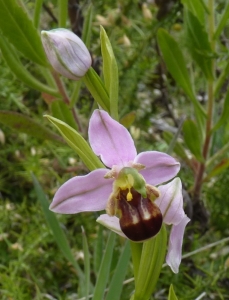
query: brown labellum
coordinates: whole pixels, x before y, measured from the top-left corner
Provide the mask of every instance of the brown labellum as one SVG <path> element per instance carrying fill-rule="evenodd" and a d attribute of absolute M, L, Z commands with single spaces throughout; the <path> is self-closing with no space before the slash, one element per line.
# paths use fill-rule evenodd
<path fill-rule="evenodd" d="M 132 201 L 127 201 L 126 198 L 127 190 L 120 192 L 120 197 L 118 203 L 119 209 L 121 213 L 120 220 L 120 226 L 124 234 L 131 240 L 137 242 L 143 241 L 148 239 L 156 235 L 159 231 L 162 225 L 163 218 L 160 210 L 157 205 L 147 198 L 143 198 L 139 193 L 132 189 L 131 190 L 133 197 Z"/>

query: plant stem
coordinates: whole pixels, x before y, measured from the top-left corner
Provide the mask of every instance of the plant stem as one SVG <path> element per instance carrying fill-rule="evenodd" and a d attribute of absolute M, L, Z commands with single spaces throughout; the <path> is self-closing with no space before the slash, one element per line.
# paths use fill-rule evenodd
<path fill-rule="evenodd" d="M 66 0 L 58 0 L 59 15 L 58 18 L 58 26 L 61 28 L 66 28 L 66 25 L 68 13 L 68 1 Z"/>
<path fill-rule="evenodd" d="M 130 241 L 131 249 L 132 259 L 133 263 L 134 275 L 136 281 L 138 273 L 140 263 L 141 255 L 143 244 L 144 243 L 137 243 Z"/>
<path fill-rule="evenodd" d="M 70 108 L 70 101 L 65 89 L 65 88 L 61 80 L 60 79 L 58 74 L 54 71 L 53 70 L 52 74 L 55 81 L 57 85 L 59 91 L 63 98 L 63 100 Z M 79 119 L 77 115 L 74 107 L 72 107 L 71 110 L 76 123 L 78 127 L 79 132 L 82 132 L 82 127 Z"/>
<path fill-rule="evenodd" d="M 205 135 L 205 139 L 203 147 L 203 156 L 205 160 L 205 162 L 203 162 L 199 163 L 199 165 L 197 173 L 195 180 L 194 189 L 194 202 L 199 200 L 202 186 L 203 182 L 203 178 L 205 170 L 206 164 L 206 160 L 208 156 L 209 149 L 211 141 L 212 116 L 213 115 L 214 103 L 214 84 L 215 66 L 215 62 L 213 58 L 211 61 L 211 71 L 212 69 L 213 78 L 209 78 L 207 83 L 208 87 L 207 89 L 208 97 L 207 117 Z M 209 16 L 208 15 L 209 31 L 209 39 L 211 44 L 212 52 L 216 51 L 215 50 L 214 30 L 215 30 L 214 7 L 214 0 L 208 0 Z"/>

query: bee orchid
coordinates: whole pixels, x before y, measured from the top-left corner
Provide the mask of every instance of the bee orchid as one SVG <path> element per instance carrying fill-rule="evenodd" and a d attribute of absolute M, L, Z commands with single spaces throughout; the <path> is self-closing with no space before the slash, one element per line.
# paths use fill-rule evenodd
<path fill-rule="evenodd" d="M 180 164 L 172 157 L 167 154 L 156 151 L 148 151 L 137 154 L 133 140 L 127 129 L 119 123 L 111 118 L 108 113 L 102 110 L 95 110 L 92 115 L 89 124 L 89 142 L 95 154 L 100 157 L 102 161 L 107 168 L 97 169 L 84 176 L 76 176 L 69 180 L 60 187 L 56 193 L 50 207 L 52 211 L 65 214 L 74 214 L 89 211 L 97 211 L 106 210 L 106 214 L 103 214 L 96 220 L 100 223 L 119 234 L 135 242 L 141 242 L 153 237 L 160 231 L 163 222 L 168 225 L 172 225 L 169 243 L 169 247 L 166 260 L 174 272 L 177 273 L 181 259 L 181 252 L 184 230 L 189 219 L 185 214 L 183 208 L 182 186 L 179 177 L 172 180 L 180 170 Z M 162 184 L 171 180 L 170 183 Z"/>

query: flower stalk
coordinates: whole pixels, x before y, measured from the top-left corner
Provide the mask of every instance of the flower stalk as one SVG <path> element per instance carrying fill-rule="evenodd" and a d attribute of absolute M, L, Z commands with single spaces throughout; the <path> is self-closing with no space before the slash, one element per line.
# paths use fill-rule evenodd
<path fill-rule="evenodd" d="M 207 89 L 208 100 L 207 115 L 205 134 L 205 139 L 203 147 L 203 157 L 205 161 L 199 163 L 197 174 L 195 180 L 193 192 L 194 196 L 194 202 L 198 202 L 200 198 L 200 195 L 202 187 L 204 174 L 206 166 L 206 162 L 208 157 L 209 149 L 210 148 L 212 132 L 211 133 L 212 126 L 212 122 L 214 106 L 214 85 L 215 67 L 215 63 L 214 58 L 212 58 L 210 64 L 211 62 L 211 69 L 213 76 L 213 78 L 208 78 Z M 214 33 L 215 29 L 214 6 L 214 0 L 208 0 L 208 4 L 209 14 L 208 19 L 209 31 L 209 35 L 211 47 L 213 54 L 215 51 L 215 44 Z"/>

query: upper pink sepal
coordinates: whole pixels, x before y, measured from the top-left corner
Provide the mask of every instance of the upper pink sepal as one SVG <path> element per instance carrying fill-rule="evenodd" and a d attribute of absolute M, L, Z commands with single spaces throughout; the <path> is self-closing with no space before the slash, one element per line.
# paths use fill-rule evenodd
<path fill-rule="evenodd" d="M 158 206 L 160 209 L 163 216 L 163 222 L 164 222 L 168 225 L 174 224 L 175 225 L 179 223 L 183 218 L 184 217 L 183 202 L 182 189 L 182 185 L 180 179 L 180 178 L 177 177 L 172 181 L 167 184 L 158 187 L 161 193 L 159 197 L 155 202 Z"/>
<path fill-rule="evenodd" d="M 139 163 L 145 166 L 145 169 L 141 170 L 140 173 L 141 173 L 148 184 L 155 185 L 161 184 L 172 179 L 172 178 L 176 176 L 180 169 L 180 163 L 175 160 L 174 158 L 169 155 L 168 154 L 156 151 L 147 151 L 139 154 L 137 156 L 134 161 L 134 162 Z"/>
<path fill-rule="evenodd" d="M 127 238 L 125 234 L 122 231 L 120 227 L 119 219 L 115 216 L 110 216 L 106 214 L 103 214 L 99 216 L 96 221 L 102 225 L 113 231 L 123 237 Z"/>
<path fill-rule="evenodd" d="M 109 167 L 112 168 L 113 165 L 125 166 L 128 162 L 133 161 L 136 155 L 136 149 L 132 138 L 127 129 L 116 121 L 110 117 L 108 113 L 102 110 L 97 109 L 93 113 L 90 120 L 89 125 L 89 141 L 92 148 L 96 155 L 100 156 L 104 164 Z"/>
<path fill-rule="evenodd" d="M 99 211 L 105 209 L 108 198 L 112 191 L 112 187 L 113 179 L 104 179 L 104 175 L 107 173 L 107 169 L 98 169 L 93 171 L 87 175 L 83 176 L 78 176 L 74 177 L 66 182 L 58 189 L 50 206 L 50 210 L 58 213 L 67 214 L 73 214 L 85 211 Z"/>
<path fill-rule="evenodd" d="M 182 247 L 184 231 L 187 224 L 190 220 L 185 214 L 184 216 L 180 223 L 176 225 L 173 225 L 171 231 L 170 235 L 169 242 L 168 252 L 166 258 L 166 262 L 170 267 L 174 273 L 178 273 L 180 264 L 181 263 L 182 253 Z"/>

